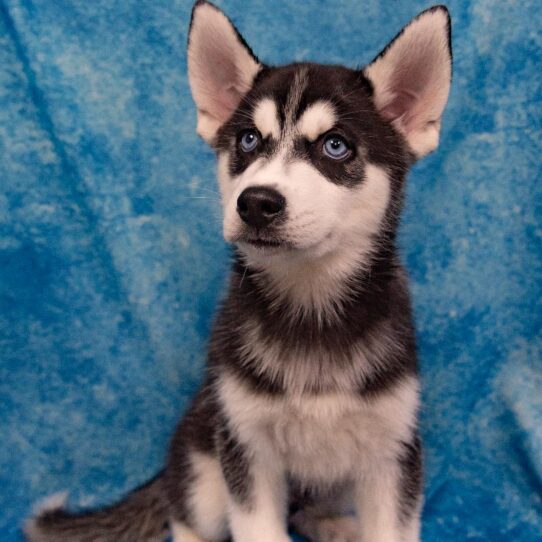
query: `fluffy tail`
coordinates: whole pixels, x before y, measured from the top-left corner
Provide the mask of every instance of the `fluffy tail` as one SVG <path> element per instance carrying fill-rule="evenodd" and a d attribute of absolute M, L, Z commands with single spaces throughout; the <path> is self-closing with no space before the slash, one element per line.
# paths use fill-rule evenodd
<path fill-rule="evenodd" d="M 29 542 L 159 542 L 168 536 L 168 510 L 167 501 L 164 495 L 162 480 L 163 472 L 149 482 L 131 492 L 119 503 L 99 510 L 79 513 L 71 513 L 63 509 L 62 503 L 58 502 L 46 504 L 37 515 L 28 521 L 24 530 L 26 538 Z"/>

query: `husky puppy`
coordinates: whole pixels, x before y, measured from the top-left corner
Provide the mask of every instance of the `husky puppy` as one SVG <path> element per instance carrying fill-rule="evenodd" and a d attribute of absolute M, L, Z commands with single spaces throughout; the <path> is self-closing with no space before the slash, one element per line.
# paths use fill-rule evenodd
<path fill-rule="evenodd" d="M 66 512 L 60 504 L 48 506 L 26 524 L 25 535 L 30 542 L 138 542 L 163 540 L 170 532 L 175 542 L 287 542 L 289 524 L 313 542 L 419 542 L 422 498 L 421 449 L 417 428 L 419 393 L 414 332 L 406 277 L 397 255 L 396 235 L 407 170 L 415 161 L 436 148 L 451 78 L 450 17 L 444 6 L 427 9 L 405 27 L 374 61 L 361 70 L 303 62 L 274 68 L 259 61 L 227 17 L 210 2 L 198 1 L 194 7 L 188 39 L 189 81 L 198 112 L 198 133 L 216 150 L 223 209 L 225 239 L 237 247 L 228 294 L 219 311 L 211 339 L 205 380 L 173 438 L 166 466 L 157 477 L 109 508 L 82 513 Z"/>

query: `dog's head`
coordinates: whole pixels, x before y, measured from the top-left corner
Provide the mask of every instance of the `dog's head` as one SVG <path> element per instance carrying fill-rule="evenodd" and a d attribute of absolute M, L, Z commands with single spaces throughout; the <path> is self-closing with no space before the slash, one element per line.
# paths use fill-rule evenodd
<path fill-rule="evenodd" d="M 230 21 L 217 7 L 204 0 L 195 4 L 189 35 L 188 54 L 189 80 L 198 111 L 198 133 L 217 151 L 219 181 L 224 211 L 224 237 L 237 245 L 248 262 L 260 267 L 297 259 L 311 260 L 346 253 L 360 261 L 373 250 L 380 233 L 393 231 L 401 199 L 404 172 L 413 161 L 436 148 L 439 137 L 440 121 L 448 95 L 451 77 L 450 21 L 446 8 L 439 6 L 423 12 L 398 35 L 371 64 L 361 70 L 309 63 L 298 63 L 280 67 L 267 66 L 259 61 Z"/>

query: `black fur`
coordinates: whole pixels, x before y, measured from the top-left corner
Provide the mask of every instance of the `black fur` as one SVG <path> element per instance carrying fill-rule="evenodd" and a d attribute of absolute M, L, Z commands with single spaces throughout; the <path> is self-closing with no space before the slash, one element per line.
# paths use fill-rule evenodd
<path fill-rule="evenodd" d="M 253 498 L 252 492 L 253 486 L 253 476 L 251 470 L 251 462 L 246 449 L 241 442 L 237 439 L 228 425 L 227 421 L 224 420 L 217 432 L 217 449 L 224 477 L 231 495 L 238 503 L 250 509 Z"/>

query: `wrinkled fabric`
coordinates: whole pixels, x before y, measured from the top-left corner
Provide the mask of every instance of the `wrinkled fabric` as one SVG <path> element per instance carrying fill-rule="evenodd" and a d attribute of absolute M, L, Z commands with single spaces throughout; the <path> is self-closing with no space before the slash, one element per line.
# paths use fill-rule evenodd
<path fill-rule="evenodd" d="M 230 254 L 222 239 L 219 196 L 214 181 L 214 155 L 195 134 L 195 110 L 187 84 L 185 47 L 191 3 L 180 0 L 0 0 L 0 540 L 20 541 L 20 524 L 35 502 L 52 493 L 68 490 L 73 507 L 107 504 L 160 469 L 174 425 L 200 381 L 213 314 L 224 289 Z M 542 541 L 542 310 L 541 85 L 542 9 L 539 1 L 453 0 L 449 2 L 454 24 L 454 79 L 438 151 L 413 167 L 400 237 L 403 257 L 410 274 L 418 331 L 423 387 L 422 431 L 427 452 L 423 541 Z M 259 56 L 269 64 L 308 59 L 359 66 L 369 61 L 409 19 L 428 5 L 421 1 L 281 2 L 226 0 L 220 2 Z"/>

